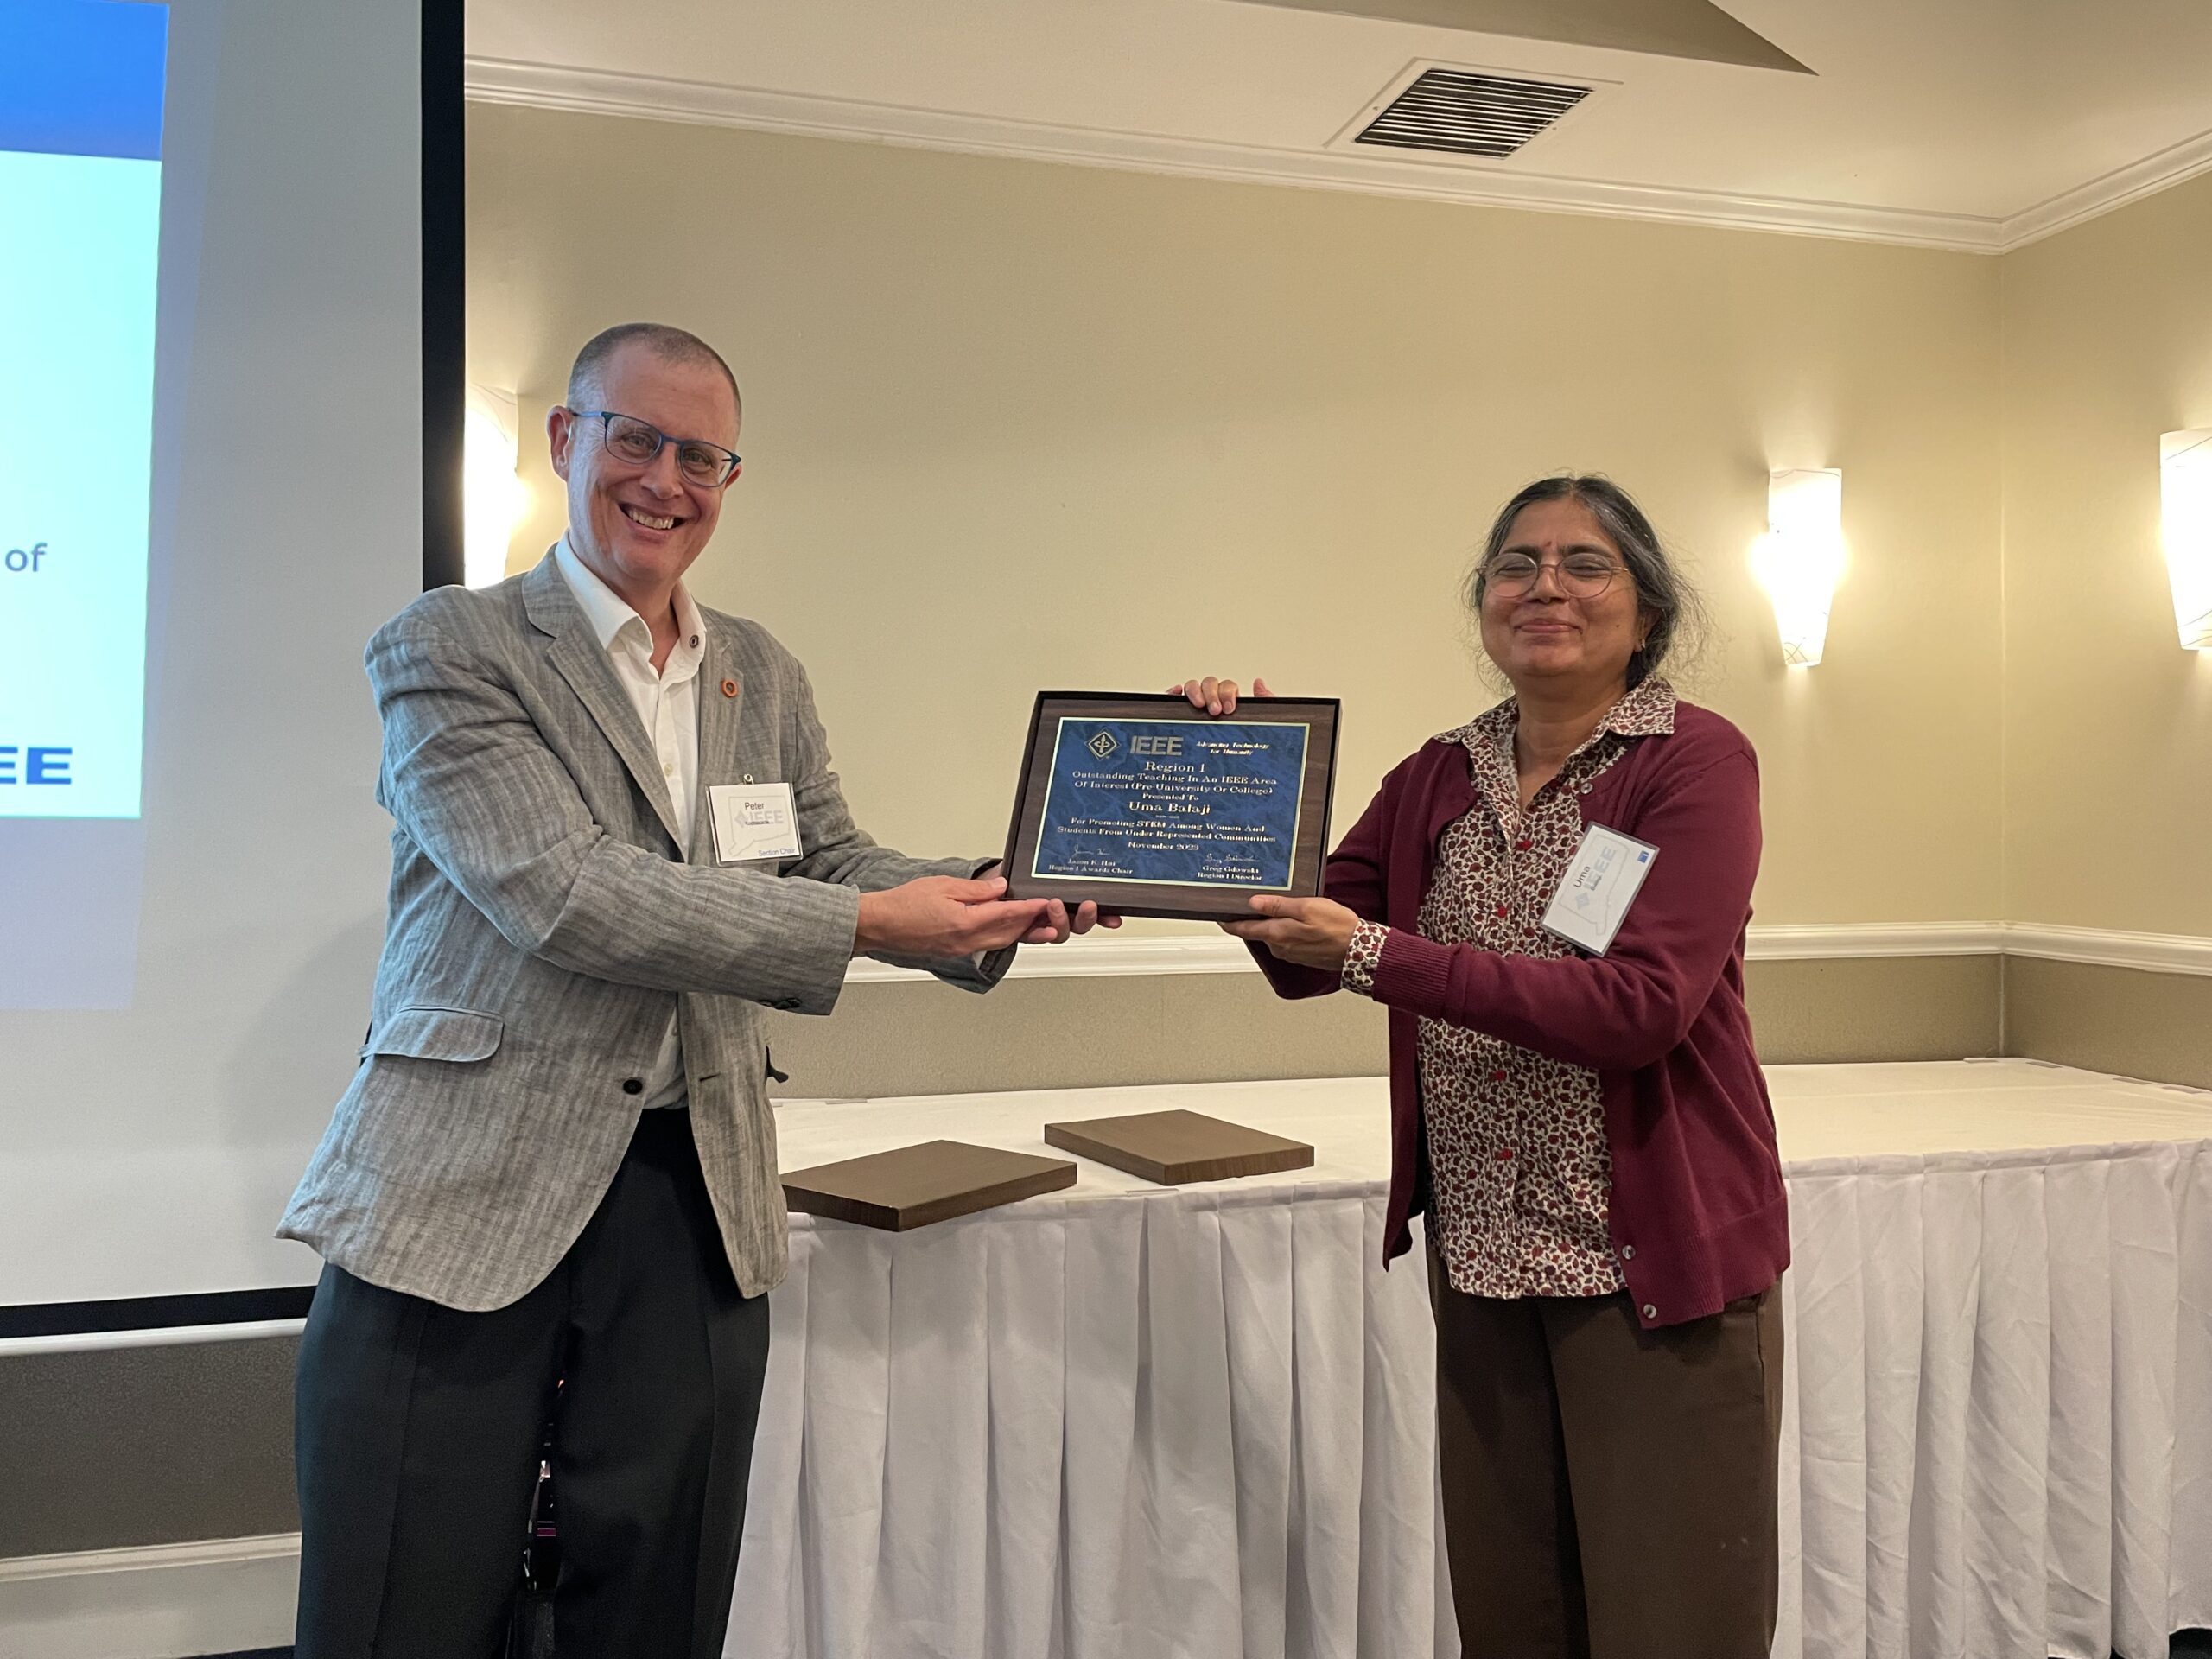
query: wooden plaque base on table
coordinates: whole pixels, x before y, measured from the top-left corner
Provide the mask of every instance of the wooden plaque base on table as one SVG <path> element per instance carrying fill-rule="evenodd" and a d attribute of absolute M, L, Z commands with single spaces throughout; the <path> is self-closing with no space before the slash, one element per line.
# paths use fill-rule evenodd
<path fill-rule="evenodd" d="M 1313 1166 L 1316 1157 L 1312 1146 L 1187 1110 L 1171 1110 L 1046 1125 L 1043 1133 L 1048 1144 L 1109 1165 L 1158 1184 L 1172 1185 L 1262 1174 Z"/>
<path fill-rule="evenodd" d="M 1077 1169 L 1071 1162 L 950 1141 L 939 1140 L 790 1173 L 781 1181 L 790 1211 L 894 1231 L 908 1230 L 1074 1185 Z"/>

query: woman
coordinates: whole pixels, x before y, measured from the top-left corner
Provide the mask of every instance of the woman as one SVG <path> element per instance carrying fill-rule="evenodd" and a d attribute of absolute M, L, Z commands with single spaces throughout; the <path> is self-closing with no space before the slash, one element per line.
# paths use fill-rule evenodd
<path fill-rule="evenodd" d="M 1438 1334 L 1439 1435 L 1447 1550 L 1465 1653 L 1547 1659 L 1767 1659 L 1775 1621 L 1782 1325 L 1776 1282 L 1789 1259 L 1786 1208 L 1772 1119 L 1743 1000 L 1743 946 L 1760 844 L 1756 759 L 1744 735 L 1720 716 L 1681 701 L 1657 674 L 1688 599 L 1643 512 L 1607 480 L 1560 477 L 1529 485 L 1499 513 L 1468 588 L 1485 651 L 1512 686 L 1512 697 L 1405 760 L 1328 862 L 1322 899 L 1255 898 L 1262 919 L 1230 924 L 1287 998 L 1351 990 L 1389 1007 L 1395 1146 L 1385 1259 L 1408 1249 L 1408 1215 L 1425 1211 Z M 1656 850 L 1614 936 L 1578 946 L 1542 926 L 1548 906 L 1576 867 L 1586 826 L 1603 826 Z M 1213 713 L 1235 709 L 1237 685 L 1209 678 L 1178 689 Z"/>

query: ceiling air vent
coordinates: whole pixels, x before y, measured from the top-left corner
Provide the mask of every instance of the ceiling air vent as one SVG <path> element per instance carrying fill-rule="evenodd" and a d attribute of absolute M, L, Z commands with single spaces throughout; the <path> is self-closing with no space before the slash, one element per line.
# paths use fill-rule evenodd
<path fill-rule="evenodd" d="M 1534 80 L 1433 67 L 1421 73 L 1353 137 L 1356 143 L 1501 158 L 1509 157 L 1570 111 L 1594 90 L 1587 86 Z"/>

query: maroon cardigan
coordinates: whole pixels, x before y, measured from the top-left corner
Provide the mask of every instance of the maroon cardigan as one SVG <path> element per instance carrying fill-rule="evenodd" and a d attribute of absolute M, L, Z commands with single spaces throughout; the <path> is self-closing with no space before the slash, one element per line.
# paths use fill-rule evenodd
<path fill-rule="evenodd" d="M 1441 833 L 1478 804 L 1467 756 L 1457 738 L 1432 740 L 1397 766 L 1326 864 L 1325 896 L 1394 930 L 1375 976 L 1374 997 L 1389 1007 L 1394 1162 L 1383 1246 L 1386 1262 L 1409 1249 L 1408 1217 L 1427 1207 L 1428 1174 L 1419 1085 L 1419 1019 L 1442 1019 L 1599 1072 L 1613 1168 L 1610 1230 L 1639 1318 L 1646 1327 L 1688 1322 L 1773 1285 L 1789 1260 L 1787 1210 L 1770 1104 L 1755 1052 L 1743 995 L 1744 944 L 1761 844 L 1756 754 L 1741 732 L 1714 713 L 1680 702 L 1673 734 L 1637 737 L 1580 800 L 1582 817 L 1654 844 L 1660 851 L 1606 956 L 1537 959 L 1421 938 L 1417 915 L 1433 874 Z M 1255 945 L 1255 955 L 1280 995 L 1301 998 L 1338 989 L 1338 974 L 1285 963 Z"/>

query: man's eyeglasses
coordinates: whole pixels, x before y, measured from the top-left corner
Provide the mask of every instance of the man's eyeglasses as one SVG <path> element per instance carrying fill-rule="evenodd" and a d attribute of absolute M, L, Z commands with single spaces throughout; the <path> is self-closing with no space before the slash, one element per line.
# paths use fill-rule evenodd
<path fill-rule="evenodd" d="M 1625 567 L 1600 553 L 1575 551 L 1555 562 L 1542 562 L 1518 551 L 1502 554 L 1491 562 L 1484 574 L 1484 588 L 1509 598 L 1518 598 L 1534 590 L 1542 569 L 1551 568 L 1560 592 L 1570 598 L 1588 599 L 1603 594 Z"/>
<path fill-rule="evenodd" d="M 576 419 L 601 421 L 605 428 L 605 448 L 613 457 L 624 464 L 641 467 L 652 462 L 665 444 L 674 444 L 677 471 L 687 482 L 704 487 L 719 487 L 737 474 L 741 465 L 740 455 L 704 441 L 672 439 L 641 419 L 612 411 L 569 410 Z"/>

